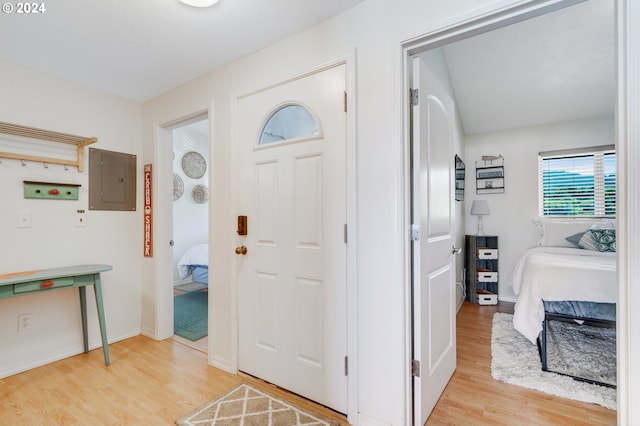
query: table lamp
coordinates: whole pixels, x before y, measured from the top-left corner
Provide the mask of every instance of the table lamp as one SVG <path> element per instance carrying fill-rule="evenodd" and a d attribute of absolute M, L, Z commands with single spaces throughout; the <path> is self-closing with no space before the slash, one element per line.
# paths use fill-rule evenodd
<path fill-rule="evenodd" d="M 483 230 L 483 215 L 490 215 L 490 210 L 488 204 L 486 200 L 473 200 L 470 213 L 472 215 L 478 216 L 477 233 L 476 235 L 484 235 Z"/>

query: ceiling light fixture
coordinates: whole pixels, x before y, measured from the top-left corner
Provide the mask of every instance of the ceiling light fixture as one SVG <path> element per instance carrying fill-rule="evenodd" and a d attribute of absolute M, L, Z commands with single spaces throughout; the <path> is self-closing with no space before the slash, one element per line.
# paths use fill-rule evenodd
<path fill-rule="evenodd" d="M 194 7 L 208 7 L 213 5 L 219 1 L 220 0 L 178 0 L 181 2 L 187 5 Z"/>

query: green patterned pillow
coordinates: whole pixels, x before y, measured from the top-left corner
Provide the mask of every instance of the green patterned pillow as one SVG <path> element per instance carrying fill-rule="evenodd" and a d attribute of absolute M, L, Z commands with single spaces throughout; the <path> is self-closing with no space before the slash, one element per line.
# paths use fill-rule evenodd
<path fill-rule="evenodd" d="M 580 247 L 579 243 L 581 239 L 587 231 L 583 231 L 569 236 L 564 239 L 578 247 Z"/>
<path fill-rule="evenodd" d="M 605 252 L 616 252 L 616 237 L 614 229 L 593 229 L 586 232 L 579 241 L 579 246 L 584 249 Z"/>

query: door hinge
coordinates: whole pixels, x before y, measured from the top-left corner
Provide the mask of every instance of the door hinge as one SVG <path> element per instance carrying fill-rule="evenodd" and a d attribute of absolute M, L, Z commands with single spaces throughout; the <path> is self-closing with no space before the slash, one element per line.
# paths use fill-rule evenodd
<path fill-rule="evenodd" d="M 343 106 L 344 112 L 347 112 L 347 93 L 345 90 L 343 93 Z"/>
<path fill-rule="evenodd" d="M 344 224 L 344 231 L 343 229 L 344 237 L 344 243 L 347 244 L 348 242 L 348 233 L 347 224 Z"/>
<path fill-rule="evenodd" d="M 420 239 L 420 226 L 416 224 L 412 224 L 411 227 L 411 241 L 419 241 Z"/>
<path fill-rule="evenodd" d="M 413 359 L 411 363 L 411 372 L 412 376 L 419 377 L 420 377 L 420 362 L 421 361 Z"/>
<path fill-rule="evenodd" d="M 409 102 L 410 106 L 415 106 L 419 104 L 419 89 L 410 89 L 409 92 Z"/>
<path fill-rule="evenodd" d="M 348 376 L 348 356 L 345 356 L 344 359 L 344 375 L 347 376 Z"/>

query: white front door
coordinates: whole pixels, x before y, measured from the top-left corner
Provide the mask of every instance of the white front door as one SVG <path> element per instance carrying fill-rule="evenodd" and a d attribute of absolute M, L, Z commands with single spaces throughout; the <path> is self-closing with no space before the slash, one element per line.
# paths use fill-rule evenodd
<path fill-rule="evenodd" d="M 419 58 L 414 58 L 412 84 L 418 91 L 418 99 L 412 108 L 412 193 L 413 239 L 413 357 L 415 366 L 414 377 L 414 414 L 415 424 L 424 424 L 456 368 L 455 273 L 453 247 L 454 240 L 452 171 L 454 159 L 452 151 L 455 117 L 453 101 Z"/>
<path fill-rule="evenodd" d="M 238 236 L 238 247 L 246 246 L 246 254 L 238 254 L 239 369 L 344 413 L 347 409 L 347 379 L 345 374 L 346 340 L 346 246 L 345 239 L 346 207 L 346 114 L 344 110 L 345 65 L 339 65 L 238 98 L 237 153 L 237 215 L 247 215 L 247 236 Z M 274 119 L 273 126 L 263 129 L 265 122 L 280 110 L 283 119 Z M 309 130 L 298 135 L 298 129 Z"/>

